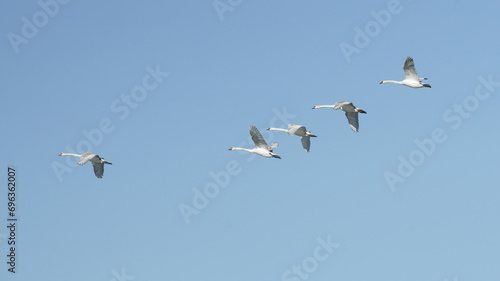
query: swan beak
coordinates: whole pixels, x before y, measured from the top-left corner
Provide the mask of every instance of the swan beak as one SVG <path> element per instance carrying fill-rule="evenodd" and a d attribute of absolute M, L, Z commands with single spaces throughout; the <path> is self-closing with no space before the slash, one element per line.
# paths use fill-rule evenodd
<path fill-rule="evenodd" d="M 316 106 L 315 106 L 311 109 L 316 109 Z"/>
<path fill-rule="evenodd" d="M 270 128 L 268 128 L 265 130 L 270 130 Z"/>
<path fill-rule="evenodd" d="M 383 84 L 383 81 L 382 81 L 378 84 Z"/>
<path fill-rule="evenodd" d="M 281 157 L 277 155 L 272 155 L 272 157 L 276 158 L 281 159 Z"/>
<path fill-rule="evenodd" d="M 57 156 L 62 156 L 62 153 L 61 153 Z"/>
<path fill-rule="evenodd" d="M 311 137 L 318 137 L 316 135 L 310 134 L 312 135 L 308 135 Z"/>

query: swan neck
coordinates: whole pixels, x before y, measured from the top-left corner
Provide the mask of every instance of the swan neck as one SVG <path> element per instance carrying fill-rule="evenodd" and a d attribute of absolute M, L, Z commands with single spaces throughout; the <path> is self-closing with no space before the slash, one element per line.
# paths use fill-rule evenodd
<path fill-rule="evenodd" d="M 382 84 L 385 83 L 389 83 L 402 84 L 402 82 L 400 81 L 388 80 L 384 80 L 383 79 Z"/>
<path fill-rule="evenodd" d="M 274 131 L 279 131 L 288 132 L 288 130 L 280 128 L 270 128 L 267 130 Z"/>
<path fill-rule="evenodd" d="M 316 109 L 321 108 L 334 108 L 334 105 L 316 105 L 314 108 Z"/>
<path fill-rule="evenodd" d="M 70 153 L 62 153 L 58 156 L 70 156 L 81 157 L 81 155 Z"/>
<path fill-rule="evenodd" d="M 251 152 L 249 149 L 237 147 L 232 147 L 231 150 L 240 150 L 244 151 Z"/>

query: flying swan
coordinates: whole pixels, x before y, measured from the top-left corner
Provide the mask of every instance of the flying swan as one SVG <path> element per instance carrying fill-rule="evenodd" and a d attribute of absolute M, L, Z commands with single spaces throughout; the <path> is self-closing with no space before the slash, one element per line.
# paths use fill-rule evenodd
<path fill-rule="evenodd" d="M 269 147 L 266 142 L 258 130 L 255 126 L 250 126 L 250 132 L 252 139 L 255 144 L 255 148 L 251 149 L 242 148 L 236 147 L 232 147 L 228 149 L 231 150 L 241 150 L 257 154 L 262 156 L 265 157 L 271 158 L 272 157 L 276 158 L 281 159 L 281 157 L 273 153 L 273 150 L 280 144 L 276 143 L 272 143 Z"/>
<path fill-rule="evenodd" d="M 416 70 L 414 62 L 412 58 L 408 56 L 406 60 L 403 68 L 405 73 L 405 76 L 404 80 L 400 81 L 386 80 L 381 81 L 380 84 L 389 83 L 393 83 L 403 85 L 414 88 L 428 87 L 431 88 L 431 85 L 429 84 L 422 83 L 423 80 L 427 80 L 427 78 L 419 78 Z"/>
<path fill-rule="evenodd" d="M 313 107 L 313 109 L 324 108 L 332 108 L 336 110 L 340 109 L 344 111 L 347 118 L 350 126 L 351 128 L 354 132 L 358 132 L 359 128 L 358 115 L 358 113 L 362 113 L 366 114 L 367 112 L 359 108 L 355 107 L 352 103 L 352 102 L 343 101 L 339 101 L 332 105 L 317 105 Z"/>
<path fill-rule="evenodd" d="M 78 162 L 79 165 L 83 165 L 87 163 L 89 161 L 91 161 L 94 169 L 94 172 L 97 178 L 102 178 L 104 170 L 104 164 L 108 164 L 112 165 L 112 163 L 107 161 L 99 156 L 99 155 L 88 152 L 81 155 L 70 153 L 60 153 L 59 156 L 73 156 L 81 158 Z"/>
<path fill-rule="evenodd" d="M 306 130 L 306 127 L 301 125 L 293 124 L 288 124 L 288 129 L 276 128 L 269 128 L 266 130 L 277 131 L 281 131 L 286 132 L 291 136 L 295 134 L 295 135 L 300 136 L 303 148 L 304 148 L 306 152 L 310 152 L 310 137 L 317 137 L 317 136 Z"/>

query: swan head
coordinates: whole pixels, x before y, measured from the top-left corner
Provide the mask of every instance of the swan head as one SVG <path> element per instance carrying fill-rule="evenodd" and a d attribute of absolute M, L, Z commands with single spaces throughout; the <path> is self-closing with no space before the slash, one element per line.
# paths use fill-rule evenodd
<path fill-rule="evenodd" d="M 95 156 L 100 160 L 101 163 L 109 164 L 112 165 L 112 163 L 106 160 L 98 155 Z"/>
<path fill-rule="evenodd" d="M 317 137 L 317 136 L 308 131 L 306 131 L 306 136 L 313 137 Z"/>
<path fill-rule="evenodd" d="M 281 157 L 271 152 L 270 151 L 270 155 L 274 158 L 282 159 L 281 158 Z"/>

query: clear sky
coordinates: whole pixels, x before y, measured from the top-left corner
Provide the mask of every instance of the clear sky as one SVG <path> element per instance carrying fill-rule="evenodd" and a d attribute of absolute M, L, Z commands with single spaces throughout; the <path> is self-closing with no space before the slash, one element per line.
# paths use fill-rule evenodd
<path fill-rule="evenodd" d="M 0 280 L 139 280 L 260 280 L 441 281 L 500 280 L 500 235 L 499 144 L 500 70 L 499 3 L 495 1 L 367 1 L 268 1 L 228 0 L 212 1 L 1 1 L 0 6 L 0 62 L 2 132 L 0 210 Z M 16 274 L 8 273 L 7 167 L 16 168 Z M 281 143 L 275 151 L 283 159 L 267 158 L 227 149 L 232 146 L 251 147 L 248 125 L 255 125 L 267 140 Z M 403 80 L 403 65 L 407 56 L 413 56 L 419 76 L 427 78 L 432 87 L 416 89 L 394 84 L 378 84 L 382 79 Z M 343 112 L 326 109 L 311 110 L 314 105 L 331 104 L 343 99 L 368 112 L 360 116 L 360 132 L 351 131 Z M 77 167 L 75 158 L 57 156 L 62 152 L 82 153 L 92 151 L 114 164 L 106 166 L 102 180 L 95 177 L 90 163 Z M 302 124 L 319 137 L 312 139 L 310 154 L 304 152 L 298 137 L 264 130 L 270 126 L 286 128 L 288 123 Z"/>

